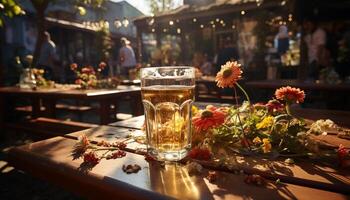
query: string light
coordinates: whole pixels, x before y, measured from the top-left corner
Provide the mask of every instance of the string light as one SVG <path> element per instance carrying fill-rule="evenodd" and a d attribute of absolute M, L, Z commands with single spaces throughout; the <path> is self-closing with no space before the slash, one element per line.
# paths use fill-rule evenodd
<path fill-rule="evenodd" d="M 237 27 L 234 25 L 232 25 L 232 29 L 235 29 Z"/>
<path fill-rule="evenodd" d="M 181 34 L 181 29 L 179 28 L 177 28 L 177 33 L 180 34 Z"/>
<path fill-rule="evenodd" d="M 241 15 L 245 15 L 246 12 L 243 10 L 241 11 Z"/>
<path fill-rule="evenodd" d="M 224 21 L 222 20 L 219 22 L 222 24 L 224 24 Z"/>
<path fill-rule="evenodd" d="M 197 22 L 197 19 L 195 18 L 193 18 L 193 22 Z"/>
<path fill-rule="evenodd" d="M 176 19 L 176 21 L 178 24 L 180 20 L 178 19 Z"/>
<path fill-rule="evenodd" d="M 149 22 L 148 24 L 151 26 L 152 25 L 153 25 L 155 20 L 154 19 L 153 17 Z"/>
<path fill-rule="evenodd" d="M 114 22 L 114 24 L 116 28 L 120 28 L 122 25 L 121 21 L 118 19 L 117 18 Z M 90 26 L 90 24 L 87 25 Z"/>
<path fill-rule="evenodd" d="M 154 32 L 155 32 L 155 29 L 153 27 L 151 31 Z"/>
<path fill-rule="evenodd" d="M 219 22 L 221 20 L 218 18 L 216 18 L 216 22 Z"/>
<path fill-rule="evenodd" d="M 173 20 L 169 21 L 169 25 L 171 25 L 171 26 L 175 23 L 172 21 Z"/>
<path fill-rule="evenodd" d="M 212 28 L 215 28 L 215 24 L 214 25 L 213 23 Z"/>
<path fill-rule="evenodd" d="M 123 26 L 126 27 L 129 25 L 129 22 L 127 18 L 125 16 L 122 21 Z"/>
<path fill-rule="evenodd" d="M 281 6 L 283 6 L 287 3 L 286 2 L 285 0 L 281 2 Z"/>
<path fill-rule="evenodd" d="M 214 24 L 214 21 L 210 21 L 210 24 Z"/>
<path fill-rule="evenodd" d="M 263 2 L 263 0 L 256 0 L 257 6 L 259 7 Z"/>
<path fill-rule="evenodd" d="M 200 28 L 204 28 L 204 25 L 202 24 L 201 23 Z"/>

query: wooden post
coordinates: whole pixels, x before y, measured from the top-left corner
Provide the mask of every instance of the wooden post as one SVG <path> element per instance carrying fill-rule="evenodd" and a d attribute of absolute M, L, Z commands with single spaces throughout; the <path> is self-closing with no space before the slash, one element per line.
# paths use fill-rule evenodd
<path fill-rule="evenodd" d="M 138 54 L 137 58 L 139 63 L 142 63 L 142 54 L 143 46 L 142 42 L 143 44 L 142 37 L 142 32 L 139 27 L 138 29 L 137 27 L 137 44 Z"/>

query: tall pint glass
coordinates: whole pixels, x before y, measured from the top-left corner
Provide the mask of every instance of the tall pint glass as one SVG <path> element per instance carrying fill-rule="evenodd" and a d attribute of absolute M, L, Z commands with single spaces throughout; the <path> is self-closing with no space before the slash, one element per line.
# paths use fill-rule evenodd
<path fill-rule="evenodd" d="M 155 67 L 151 68 L 141 68 L 141 86 L 142 98 L 145 114 L 147 142 L 147 150 L 150 155 L 155 157 L 157 160 L 170 161 L 176 161 L 184 158 L 187 154 L 191 147 L 191 132 L 192 104 L 194 100 L 195 78 L 195 69 L 192 67 Z"/>

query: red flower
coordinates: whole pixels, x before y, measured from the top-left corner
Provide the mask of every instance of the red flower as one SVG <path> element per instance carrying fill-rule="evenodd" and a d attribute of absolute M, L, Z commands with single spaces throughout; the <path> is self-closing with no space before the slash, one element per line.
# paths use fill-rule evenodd
<path fill-rule="evenodd" d="M 122 157 L 126 156 L 126 152 L 121 150 L 117 150 L 116 152 L 112 153 L 112 158 L 114 159 L 118 158 L 122 158 Z"/>
<path fill-rule="evenodd" d="M 337 152 L 339 164 L 342 168 L 343 167 L 346 165 L 346 158 L 349 154 L 349 150 L 346 149 L 344 145 L 340 144 L 338 149 Z"/>
<path fill-rule="evenodd" d="M 97 165 L 100 161 L 100 160 L 94 152 L 87 152 L 89 153 L 85 153 L 83 157 L 84 157 L 84 162 L 88 163 L 92 165 Z"/>
<path fill-rule="evenodd" d="M 70 66 L 71 70 L 75 71 L 76 69 L 77 71 L 78 65 L 76 63 L 72 63 Z"/>
<path fill-rule="evenodd" d="M 149 162 L 152 161 L 156 161 L 156 158 L 155 158 L 151 155 L 147 153 L 148 154 L 143 155 L 145 156 L 145 160 Z"/>
<path fill-rule="evenodd" d="M 95 73 L 94 69 L 90 66 L 91 67 L 86 67 L 82 68 L 81 73 L 82 73 L 85 74 L 83 73 L 88 74 L 95 74 Z"/>
<path fill-rule="evenodd" d="M 196 147 L 192 149 L 189 153 L 189 157 L 193 159 L 202 160 L 208 160 L 210 159 L 212 154 L 211 153 L 209 149 L 206 148 L 202 148 Z"/>
<path fill-rule="evenodd" d="M 242 71 L 240 67 L 241 65 L 237 62 L 230 62 L 230 61 L 223 65 L 222 64 L 221 69 L 217 74 L 216 78 L 217 86 L 221 88 L 230 87 L 232 88 L 241 77 Z"/>
<path fill-rule="evenodd" d="M 127 145 L 125 142 L 116 142 L 112 145 L 115 147 L 118 147 L 120 149 L 125 149 Z"/>
<path fill-rule="evenodd" d="M 274 99 L 269 101 L 268 102 L 266 105 L 268 109 L 269 112 L 278 112 L 283 111 L 285 107 L 284 108 L 284 104 L 281 103 L 277 100 Z"/>
<path fill-rule="evenodd" d="M 194 126 L 197 131 L 204 131 L 209 129 L 210 128 L 218 127 L 224 123 L 226 115 L 219 107 L 219 109 L 211 105 L 208 105 L 206 109 L 198 113 L 197 114 L 197 115 L 193 117 L 192 121 Z"/>
<path fill-rule="evenodd" d="M 278 100 L 283 100 L 289 103 L 301 103 L 304 101 L 305 95 L 304 91 L 299 89 L 300 88 L 295 88 L 288 86 L 286 87 L 282 87 L 278 89 L 275 91 L 275 95 Z"/>
<path fill-rule="evenodd" d="M 82 82 L 82 80 L 81 79 L 77 79 L 75 82 L 75 84 L 76 84 L 80 85 Z"/>
<path fill-rule="evenodd" d="M 74 150 L 77 152 L 83 153 L 87 150 L 90 145 L 90 143 L 86 135 L 82 135 L 78 137 L 78 141 L 76 143 L 74 147 Z"/>
<path fill-rule="evenodd" d="M 105 62 L 101 62 L 99 65 L 99 67 L 101 70 L 105 69 L 106 65 L 107 66 Z"/>

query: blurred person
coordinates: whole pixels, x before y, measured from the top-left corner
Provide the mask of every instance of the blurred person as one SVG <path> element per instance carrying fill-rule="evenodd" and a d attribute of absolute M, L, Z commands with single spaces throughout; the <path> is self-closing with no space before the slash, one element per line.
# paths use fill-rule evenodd
<path fill-rule="evenodd" d="M 329 60 L 330 56 L 328 55 L 329 53 L 325 47 L 327 38 L 326 33 L 322 28 L 318 27 L 316 22 L 310 20 L 306 20 L 303 24 L 304 28 L 306 32 L 306 36 L 304 38 L 305 43 L 306 41 L 308 56 L 308 61 L 309 65 L 308 72 L 308 77 L 316 80 L 318 78 L 320 70 L 329 64 Z"/>
<path fill-rule="evenodd" d="M 200 68 L 203 61 L 203 54 L 199 52 L 195 52 L 192 59 L 192 66 L 193 66 L 199 69 Z"/>
<path fill-rule="evenodd" d="M 216 72 L 220 71 L 222 65 L 223 65 L 228 61 L 237 61 L 239 58 L 239 54 L 237 48 L 235 48 L 230 37 L 227 37 L 224 43 L 224 48 L 220 51 L 219 52 L 217 56 Z"/>
<path fill-rule="evenodd" d="M 122 46 L 119 51 L 120 72 L 121 75 L 127 77 L 129 76 L 129 70 L 135 68 L 136 64 L 136 59 L 135 54 L 133 49 L 130 45 L 130 41 L 126 39 L 128 38 L 122 37 L 120 41 Z"/>
<path fill-rule="evenodd" d="M 206 54 L 204 54 L 200 67 L 200 69 L 203 74 L 203 75 L 208 76 L 212 75 L 213 70 L 212 65 L 212 64 L 208 59 L 208 55 Z"/>
<path fill-rule="evenodd" d="M 342 79 L 346 79 L 350 74 L 350 31 L 346 32 L 345 32 L 343 37 L 338 43 L 338 49 L 336 61 L 336 70 L 338 72 Z"/>
<path fill-rule="evenodd" d="M 44 77 L 49 80 L 56 80 L 54 81 L 60 80 L 62 73 L 61 69 L 57 67 L 55 67 L 55 61 L 57 61 L 56 52 L 56 47 L 55 43 L 51 40 L 51 38 L 50 34 L 46 31 L 45 30 L 44 37 L 44 41 L 41 47 L 40 54 L 40 56 L 38 60 L 38 68 L 46 70 L 45 71 Z"/>
<path fill-rule="evenodd" d="M 285 25 L 281 25 L 277 34 L 275 37 L 275 48 L 277 49 L 277 53 L 280 55 L 282 55 L 286 53 L 289 49 L 289 40 L 288 29 Z"/>

